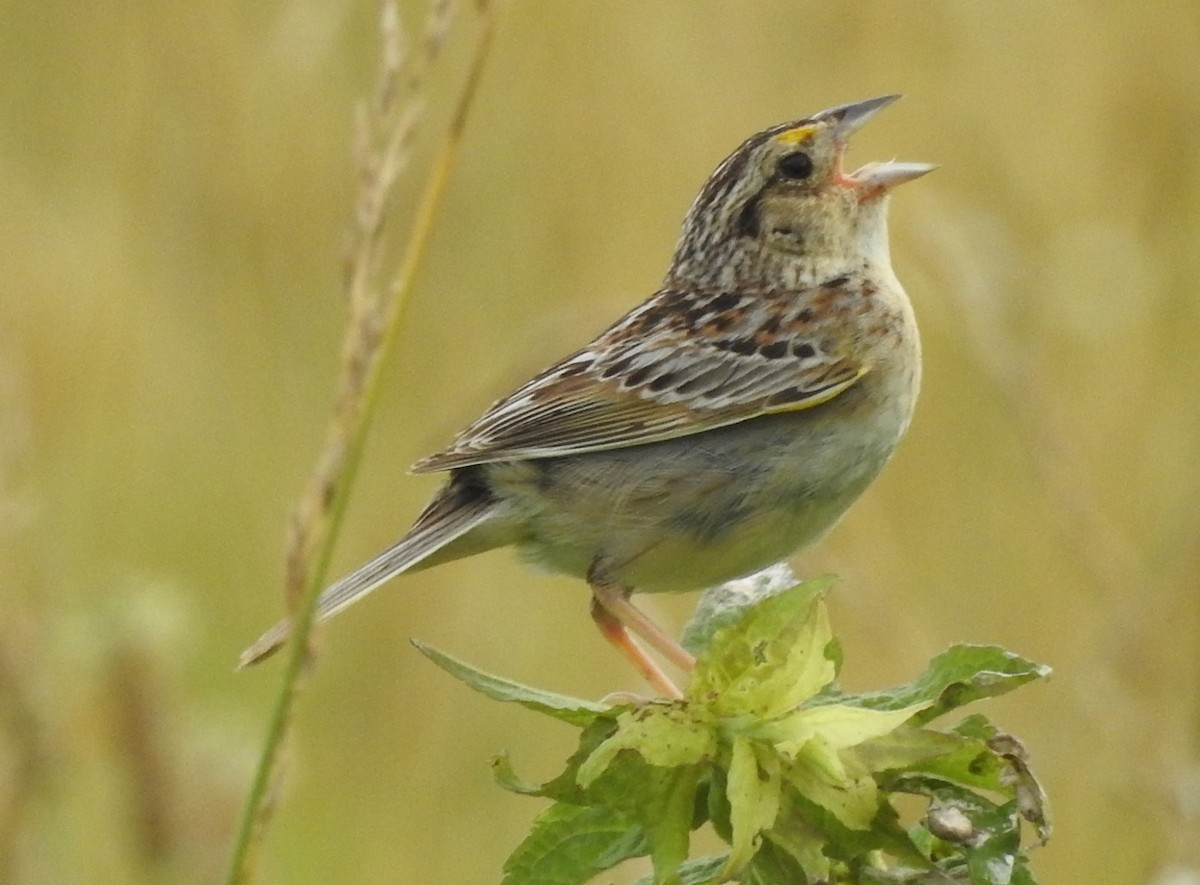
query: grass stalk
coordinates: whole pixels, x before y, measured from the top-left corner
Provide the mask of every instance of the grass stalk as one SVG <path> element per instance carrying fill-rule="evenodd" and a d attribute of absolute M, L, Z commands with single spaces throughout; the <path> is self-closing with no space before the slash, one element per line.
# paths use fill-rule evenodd
<path fill-rule="evenodd" d="M 456 161 L 494 31 L 494 21 L 482 3 L 483 29 L 452 120 L 440 143 L 414 217 L 412 229 L 395 276 L 382 293 L 374 283 L 382 260 L 384 228 L 393 185 L 406 160 L 404 149 L 415 128 L 416 106 L 399 107 L 398 87 L 406 86 L 411 93 L 446 37 L 450 4 L 436 3 L 426 28 L 420 56 L 404 84 L 400 77 L 406 61 L 394 6 L 384 6 L 382 72 L 374 106 L 366 113 L 375 121 L 390 118 L 392 125 L 377 148 L 372 148 L 372 119 L 360 131 L 360 170 L 363 174 L 356 214 L 356 237 L 350 248 L 347 283 L 350 317 L 344 348 L 343 376 L 326 444 L 293 521 L 287 568 L 289 604 L 293 612 L 293 630 L 285 650 L 284 673 L 230 856 L 226 882 L 231 885 L 253 881 L 257 855 L 276 804 L 284 747 L 289 736 L 295 702 L 316 657 L 311 642 L 316 599 L 322 589 L 378 401 L 383 366 L 397 336 L 413 284 Z"/>

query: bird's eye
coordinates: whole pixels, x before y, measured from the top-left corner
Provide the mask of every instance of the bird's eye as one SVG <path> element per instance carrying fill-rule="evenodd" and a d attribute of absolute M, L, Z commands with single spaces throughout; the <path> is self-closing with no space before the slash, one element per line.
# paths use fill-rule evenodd
<path fill-rule="evenodd" d="M 806 152 L 798 151 L 783 156 L 778 163 L 778 171 L 783 177 L 793 180 L 804 180 L 812 174 L 814 167 L 811 157 Z"/>

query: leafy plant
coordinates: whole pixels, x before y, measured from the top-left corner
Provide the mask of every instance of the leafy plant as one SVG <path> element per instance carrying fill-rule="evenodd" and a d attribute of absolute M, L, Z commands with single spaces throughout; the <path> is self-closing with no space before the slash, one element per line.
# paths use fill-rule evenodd
<path fill-rule="evenodd" d="M 565 697 L 489 675 L 422 643 L 416 647 L 447 672 L 492 699 L 516 703 L 580 729 L 579 746 L 560 775 L 541 785 L 522 782 L 504 755 L 493 761 L 496 778 L 508 790 L 552 799 L 505 865 L 504 885 L 576 885 L 635 856 L 652 859 L 654 885 L 689 885 L 734 881 L 756 885 L 783 883 L 1034 883 L 1022 842 L 1022 821 L 1030 822 L 1041 842 L 1049 836 L 1044 797 L 1019 742 L 976 714 L 947 729 L 930 728 L 929 722 L 973 701 L 1002 694 L 1048 674 L 1048 669 L 994 646 L 956 645 L 935 658 L 915 681 L 886 690 L 856 694 L 842 692 L 835 681 L 841 658 L 822 599 L 832 581 L 824 579 L 782 587 L 777 577 L 761 582 L 750 595 L 709 599 L 686 635 L 700 655 L 682 701 L 630 701 L 613 706 Z M 689 858 L 690 834 L 708 823 L 729 848 L 717 857 Z M 897 799 L 914 795 L 924 802 L 924 814 L 906 824 Z"/>

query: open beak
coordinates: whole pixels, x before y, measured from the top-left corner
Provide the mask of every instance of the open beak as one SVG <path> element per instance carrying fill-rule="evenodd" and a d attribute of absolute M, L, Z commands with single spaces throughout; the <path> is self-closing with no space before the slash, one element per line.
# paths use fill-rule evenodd
<path fill-rule="evenodd" d="M 860 202 L 882 195 L 895 186 L 922 176 L 938 168 L 935 164 L 890 161 L 870 163 L 847 175 L 839 176 L 840 183 L 854 187 L 859 193 Z M 835 139 L 839 147 L 839 154 L 844 152 L 847 138 L 861 127 L 878 112 L 901 97 L 898 93 L 838 106 L 818 113 L 813 119 L 836 121 Z"/>
<path fill-rule="evenodd" d="M 818 113 L 812 119 L 818 121 L 836 120 L 835 139 L 844 144 L 846 139 L 882 109 L 900 98 L 901 94 L 892 94 L 854 103 L 837 106 Z"/>
<path fill-rule="evenodd" d="M 860 201 L 884 194 L 895 186 L 918 178 L 936 169 L 936 164 L 889 161 L 866 164 L 845 177 L 845 181 L 856 187 L 860 192 Z"/>

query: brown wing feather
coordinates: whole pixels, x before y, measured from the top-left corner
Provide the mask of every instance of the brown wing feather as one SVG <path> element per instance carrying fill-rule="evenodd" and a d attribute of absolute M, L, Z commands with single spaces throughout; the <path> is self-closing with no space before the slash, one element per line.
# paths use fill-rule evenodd
<path fill-rule="evenodd" d="M 690 294 L 665 290 L 616 324 L 585 349 L 561 361 L 498 402 L 456 438 L 448 449 L 417 462 L 413 472 L 430 472 L 501 460 L 550 457 L 633 446 L 706 431 L 766 414 L 803 409 L 826 402 L 854 384 L 869 368 L 847 357 L 828 351 L 827 327 L 805 319 L 808 334 L 786 325 L 797 300 Z"/>

